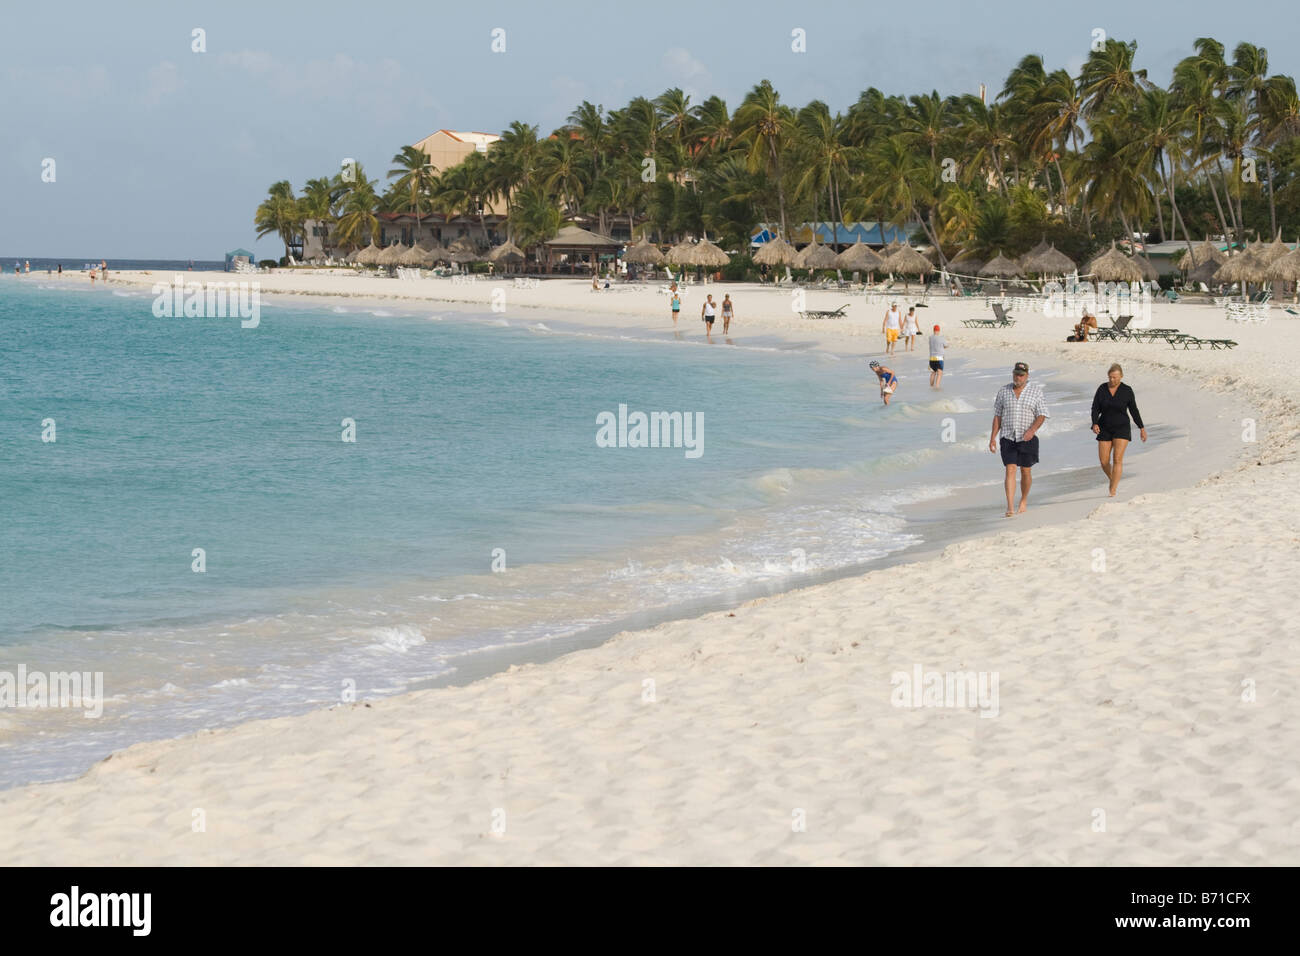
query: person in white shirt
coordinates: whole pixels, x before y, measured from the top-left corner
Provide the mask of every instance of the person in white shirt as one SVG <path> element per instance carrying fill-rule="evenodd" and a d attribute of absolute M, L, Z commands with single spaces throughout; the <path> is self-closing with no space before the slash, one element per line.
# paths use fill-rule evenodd
<path fill-rule="evenodd" d="M 902 314 L 896 302 L 891 304 L 889 309 L 886 313 L 882 325 L 882 332 L 886 337 L 886 355 L 894 355 L 895 345 L 900 335 L 902 326 Z"/>
<path fill-rule="evenodd" d="M 914 306 L 909 308 L 908 312 L 904 318 L 902 332 L 905 342 L 905 351 L 914 351 L 915 339 L 919 332 L 919 326 Z"/>

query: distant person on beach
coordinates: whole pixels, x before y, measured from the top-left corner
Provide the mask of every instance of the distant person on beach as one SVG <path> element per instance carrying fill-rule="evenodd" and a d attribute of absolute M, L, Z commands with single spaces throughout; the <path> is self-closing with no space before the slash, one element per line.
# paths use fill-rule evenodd
<path fill-rule="evenodd" d="M 62 268 L 61 263 L 59 263 L 57 269 L 57 274 L 61 275 L 62 273 Z"/>
<path fill-rule="evenodd" d="M 730 323 L 733 317 L 734 307 L 728 292 L 724 297 L 721 308 L 723 323 L 723 331 L 724 335 L 728 334 Z"/>
<path fill-rule="evenodd" d="M 1088 342 L 1090 331 L 1095 331 L 1098 327 L 1097 319 L 1085 308 L 1080 322 L 1074 326 L 1074 334 L 1072 338 L 1067 339 L 1067 341 L 1084 342 Z"/>
<path fill-rule="evenodd" d="M 929 367 L 931 371 L 930 384 L 931 388 L 939 388 L 943 377 L 945 348 L 947 344 L 945 338 L 940 335 L 940 326 L 936 324 L 933 328 L 933 332 L 929 337 Z"/>
<path fill-rule="evenodd" d="M 1096 435 L 1100 464 L 1109 481 L 1109 496 L 1115 496 L 1122 474 L 1124 454 L 1131 439 L 1130 415 L 1139 428 L 1141 441 L 1147 442 L 1147 434 L 1131 387 L 1122 382 L 1123 368 L 1117 362 L 1108 369 L 1108 381 L 1099 386 L 1094 397 L 1091 410 L 1092 430 Z"/>
<path fill-rule="evenodd" d="M 904 318 L 902 333 L 905 340 L 905 351 L 913 351 L 916 337 L 919 333 L 919 328 L 918 319 L 916 315 L 915 306 L 909 308 L 907 315 Z"/>
<path fill-rule="evenodd" d="M 710 293 L 706 298 L 706 302 L 702 306 L 702 318 L 706 327 L 706 337 L 711 337 L 711 332 L 716 316 L 716 306 Z"/>
<path fill-rule="evenodd" d="M 671 299 L 671 308 L 674 327 L 677 325 L 681 304 L 680 295 L 674 290 Z"/>
<path fill-rule="evenodd" d="M 892 396 L 898 387 L 899 381 L 894 371 L 890 368 L 874 360 L 870 362 L 870 367 L 877 376 L 883 402 L 887 406 Z"/>
<path fill-rule="evenodd" d="M 25 273 L 29 275 L 31 271 L 30 260 L 24 260 Z"/>
<path fill-rule="evenodd" d="M 900 335 L 902 323 L 902 313 L 895 301 L 890 306 L 885 315 L 882 325 L 882 332 L 886 337 L 886 355 L 894 354 L 895 345 Z"/>
<path fill-rule="evenodd" d="M 1006 518 L 1026 511 L 1028 494 L 1032 483 L 1031 467 L 1039 462 L 1038 430 L 1049 416 L 1041 386 L 1029 381 L 1029 368 L 1025 362 L 1017 362 L 1013 370 L 1013 381 L 1001 387 L 995 398 L 989 450 L 992 454 L 1000 450 L 1005 470 Z M 1020 472 L 1021 496 L 1018 511 L 1012 511 L 1017 468 Z"/>

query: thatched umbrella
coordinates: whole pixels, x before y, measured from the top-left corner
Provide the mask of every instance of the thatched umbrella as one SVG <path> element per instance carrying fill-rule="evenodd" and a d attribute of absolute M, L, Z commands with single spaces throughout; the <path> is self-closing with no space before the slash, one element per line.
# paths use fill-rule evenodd
<path fill-rule="evenodd" d="M 1159 272 L 1145 255 L 1141 256 L 1135 256 L 1133 260 L 1137 263 L 1143 274 L 1143 280 L 1153 282 L 1157 282 L 1159 278 Z"/>
<path fill-rule="evenodd" d="M 798 255 L 794 263 L 796 267 L 810 270 L 835 268 L 838 256 L 828 247 L 814 242 L 805 247 Z"/>
<path fill-rule="evenodd" d="M 510 239 L 488 251 L 487 260 L 493 263 L 518 261 L 522 262 L 525 258 L 524 254 Z"/>
<path fill-rule="evenodd" d="M 835 266 L 845 270 L 870 272 L 880 268 L 884 260 L 873 250 L 860 239 L 836 256 Z"/>
<path fill-rule="evenodd" d="M 355 254 L 353 261 L 358 264 L 369 266 L 378 264 L 378 258 L 383 251 L 380 247 L 376 246 L 373 240 L 368 246 Z"/>
<path fill-rule="evenodd" d="M 948 271 L 968 275 L 978 275 L 980 269 L 982 269 L 985 263 L 970 253 L 961 253 L 948 263 Z"/>
<path fill-rule="evenodd" d="M 1275 262 L 1289 255 L 1291 250 L 1286 244 L 1281 242 L 1280 234 L 1272 243 L 1260 250 L 1258 254 L 1259 259 L 1266 265 L 1271 265 Z"/>
<path fill-rule="evenodd" d="M 780 236 L 765 243 L 755 255 L 753 260 L 756 264 L 768 266 L 792 265 L 799 254 L 792 245 Z"/>
<path fill-rule="evenodd" d="M 1040 243 L 1033 248 L 1018 259 L 1017 263 L 1020 267 L 1022 272 L 1036 272 L 1041 271 L 1032 267 L 1031 263 L 1039 257 L 1047 253 L 1051 249 L 1044 236 Z"/>
<path fill-rule="evenodd" d="M 707 239 L 703 239 L 694 245 L 689 264 L 707 268 L 718 268 L 729 263 L 730 257 L 719 247 Z"/>
<path fill-rule="evenodd" d="M 1253 283 L 1258 284 L 1268 280 L 1270 272 L 1269 265 L 1263 262 L 1259 254 L 1253 250 L 1247 251 L 1231 257 L 1219 269 L 1215 277 L 1219 281 L 1241 284 L 1243 299 L 1247 296 L 1247 285 Z"/>
<path fill-rule="evenodd" d="M 1277 281 L 1296 283 L 1293 289 L 1293 301 L 1300 300 L 1300 241 L 1298 241 L 1296 249 L 1272 262 L 1268 268 L 1269 279 Z"/>
<path fill-rule="evenodd" d="M 934 265 L 923 255 L 915 249 L 909 246 L 901 246 L 898 251 L 886 258 L 881 268 L 895 274 L 902 274 L 905 278 L 905 290 L 911 286 L 906 277 L 911 275 L 922 276 L 927 275 L 934 270 Z"/>
<path fill-rule="evenodd" d="M 1209 242 L 1208 238 L 1201 243 L 1193 245 L 1180 261 L 1180 268 L 1184 271 L 1191 271 L 1208 262 L 1212 262 L 1217 266 L 1226 261 L 1226 255 L 1214 244 Z"/>
<path fill-rule="evenodd" d="M 1139 264 L 1119 251 L 1112 242 L 1112 247 L 1103 254 L 1097 257 L 1088 265 L 1087 270 L 1096 279 L 1103 282 L 1141 282 L 1146 273 Z"/>
<path fill-rule="evenodd" d="M 1067 256 L 1055 249 L 1053 244 L 1048 249 L 1029 259 L 1027 266 L 1029 270 L 1044 275 L 1064 275 L 1076 271 L 1077 265 Z"/>
<path fill-rule="evenodd" d="M 400 243 L 392 245 L 382 250 L 376 258 L 376 264 L 381 266 L 388 267 L 396 266 L 400 264 L 401 258 L 410 248 Z"/>
<path fill-rule="evenodd" d="M 1210 283 L 1216 281 L 1216 275 L 1223 263 L 1210 259 L 1202 262 L 1190 271 L 1187 276 L 1187 283 Z"/>
<path fill-rule="evenodd" d="M 403 253 L 398 263 L 400 266 L 423 268 L 432 268 L 435 259 L 430 251 L 417 244 L 412 246 Z"/>
<path fill-rule="evenodd" d="M 883 259 L 887 259 L 898 251 L 903 248 L 903 244 L 899 242 L 895 239 L 882 248 L 880 254 Z"/>
<path fill-rule="evenodd" d="M 424 240 L 418 244 L 418 247 L 429 255 L 434 263 L 451 261 L 450 253 L 440 242 Z"/>
<path fill-rule="evenodd" d="M 478 251 L 473 242 L 466 236 L 462 236 L 453 241 L 448 247 L 447 257 L 453 262 L 459 264 L 481 261 L 483 257 Z"/>
<path fill-rule="evenodd" d="M 642 264 L 655 266 L 664 264 L 665 255 L 644 236 L 637 243 L 629 247 L 623 257 L 626 262 L 636 264 Z"/>
<path fill-rule="evenodd" d="M 675 265 L 684 266 L 694 264 L 692 260 L 694 249 L 694 244 L 687 241 L 682 241 L 669 249 L 665 256 L 667 261 Z"/>
<path fill-rule="evenodd" d="M 978 273 L 980 276 L 1004 279 L 1019 276 L 1021 272 L 1019 264 L 1005 257 L 1000 251 L 997 255 L 980 269 Z"/>

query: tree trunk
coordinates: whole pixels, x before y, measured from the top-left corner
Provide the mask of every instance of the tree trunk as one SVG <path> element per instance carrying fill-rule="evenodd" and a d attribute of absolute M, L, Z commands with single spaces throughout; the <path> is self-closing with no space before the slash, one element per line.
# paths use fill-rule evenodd
<path fill-rule="evenodd" d="M 1212 176 L 1207 175 L 1206 180 L 1210 187 L 1223 231 L 1224 237 L 1229 247 L 1229 252 L 1231 252 L 1233 245 L 1233 241 L 1232 232 L 1229 228 L 1224 213 Z"/>
<path fill-rule="evenodd" d="M 1268 191 L 1270 215 L 1270 234 L 1274 236 L 1278 235 L 1278 230 L 1274 197 L 1273 174 L 1271 162 L 1271 155 L 1266 160 L 1266 168 L 1269 187 Z"/>

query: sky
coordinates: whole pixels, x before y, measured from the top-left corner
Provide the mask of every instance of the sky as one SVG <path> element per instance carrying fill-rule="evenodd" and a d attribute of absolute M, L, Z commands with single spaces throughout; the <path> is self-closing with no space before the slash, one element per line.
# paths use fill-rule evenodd
<path fill-rule="evenodd" d="M 995 96 L 1011 68 L 1028 52 L 1077 74 L 1098 30 L 1113 38 L 1138 41 L 1138 63 L 1162 86 L 1198 36 L 1214 36 L 1230 49 L 1243 39 L 1268 48 L 1271 72 L 1300 75 L 1300 24 L 1292 3 L 1270 0 L 1248 5 L 1184 0 L 1176 4 L 1097 1 L 1080 10 L 1035 0 L 1006 0 L 990 6 L 940 0 L 924 2 L 627 2 L 605 4 L 416 2 L 290 4 L 127 1 L 5 7 L 0 42 L 0 79 L 6 100 L 0 140 L 0 256 L 213 259 L 238 246 L 275 258 L 284 251 L 275 237 L 256 241 L 252 215 L 272 182 L 288 178 L 298 192 L 308 178 L 334 175 L 345 158 L 356 158 L 382 186 L 393 154 L 440 128 L 499 132 L 517 118 L 550 133 L 583 99 L 611 108 L 679 86 L 697 102 L 716 93 L 734 110 L 749 89 L 766 77 L 794 107 L 818 98 L 843 111 L 870 85 L 889 93 L 976 93 L 983 82 Z"/>

